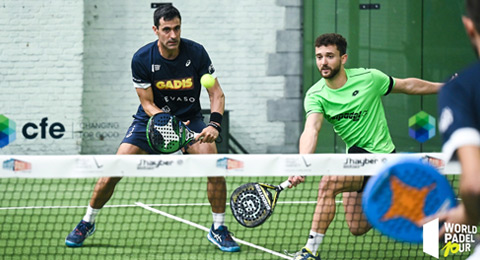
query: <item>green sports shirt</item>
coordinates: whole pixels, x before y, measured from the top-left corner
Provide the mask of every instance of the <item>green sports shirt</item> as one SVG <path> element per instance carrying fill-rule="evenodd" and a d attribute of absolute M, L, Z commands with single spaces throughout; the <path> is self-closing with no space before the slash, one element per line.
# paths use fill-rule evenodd
<path fill-rule="evenodd" d="M 372 153 L 391 153 L 395 148 L 390 135 L 381 98 L 389 93 L 393 87 L 394 83 L 393 78 L 376 69 L 367 69 L 359 68 L 357 69 L 345 69 L 347 78 L 345 85 L 338 89 L 331 89 L 326 84 L 325 79 L 321 79 L 308 90 L 305 99 L 304 106 L 306 113 L 306 117 L 313 113 L 319 113 L 323 114 L 325 119 L 332 124 L 335 132 L 343 139 L 347 146 L 347 150 L 353 146 L 357 146 L 366 150 Z"/>

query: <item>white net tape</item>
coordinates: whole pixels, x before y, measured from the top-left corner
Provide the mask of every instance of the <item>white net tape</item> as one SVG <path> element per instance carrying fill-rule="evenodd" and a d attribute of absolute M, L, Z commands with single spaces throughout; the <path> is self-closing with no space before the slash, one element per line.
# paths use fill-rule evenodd
<path fill-rule="evenodd" d="M 0 170 L 0 178 L 84 178 L 108 176 L 161 177 L 191 177 L 214 176 L 284 176 L 301 175 L 305 176 L 318 175 L 374 175 L 386 164 L 391 163 L 402 158 L 415 158 L 429 163 L 445 174 L 460 174 L 460 166 L 457 162 L 446 163 L 441 153 L 422 153 L 402 154 L 309 154 L 305 155 L 293 154 L 256 154 L 240 155 L 226 154 L 204 155 L 78 155 L 56 156 L 0 155 L 2 166 Z"/>

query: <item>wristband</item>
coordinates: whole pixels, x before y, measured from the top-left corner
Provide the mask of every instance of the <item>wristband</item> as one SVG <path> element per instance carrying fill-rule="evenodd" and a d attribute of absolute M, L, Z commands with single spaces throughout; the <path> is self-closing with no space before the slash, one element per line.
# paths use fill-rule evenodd
<path fill-rule="evenodd" d="M 206 126 L 208 127 L 209 126 L 213 126 L 211 127 L 215 128 L 220 134 L 222 130 L 221 126 L 218 125 L 214 123 L 210 123 Z"/>
<path fill-rule="evenodd" d="M 220 125 L 221 125 L 223 117 L 223 115 L 217 112 L 212 112 L 210 116 L 210 121 L 212 121 L 218 123 Z"/>

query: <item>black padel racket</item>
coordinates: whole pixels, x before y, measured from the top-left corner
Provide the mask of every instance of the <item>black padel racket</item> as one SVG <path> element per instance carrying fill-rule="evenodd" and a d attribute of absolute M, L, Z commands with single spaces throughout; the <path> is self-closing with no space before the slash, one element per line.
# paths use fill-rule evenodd
<path fill-rule="evenodd" d="M 246 227 L 255 227 L 260 225 L 266 221 L 272 214 L 276 205 L 278 199 L 279 193 L 291 184 L 288 180 L 277 186 L 263 183 L 248 183 L 239 187 L 232 193 L 230 201 L 230 207 L 235 218 L 240 224 Z M 272 195 L 271 191 L 276 192 Z"/>
<path fill-rule="evenodd" d="M 147 138 L 149 146 L 156 152 L 164 154 L 168 154 L 176 152 L 188 144 L 195 141 L 198 134 L 189 129 L 182 121 L 177 119 L 176 117 L 166 113 L 159 113 L 152 116 L 149 120 L 147 126 Z"/>

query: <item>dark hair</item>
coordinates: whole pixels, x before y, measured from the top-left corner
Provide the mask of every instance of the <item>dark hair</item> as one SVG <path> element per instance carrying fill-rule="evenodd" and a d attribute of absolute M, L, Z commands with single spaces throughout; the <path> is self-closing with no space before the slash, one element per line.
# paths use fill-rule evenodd
<path fill-rule="evenodd" d="M 181 20 L 181 16 L 180 13 L 177 8 L 176 8 L 171 4 L 162 4 L 155 10 L 154 15 L 154 24 L 158 29 L 161 18 L 162 19 L 163 17 L 165 21 L 169 21 L 177 17 Z"/>
<path fill-rule="evenodd" d="M 346 54 L 347 44 L 347 42 L 345 38 L 339 34 L 333 33 L 326 33 L 328 34 L 323 34 L 318 37 L 315 42 L 315 47 L 326 46 L 331 45 L 335 45 L 339 51 L 341 56 L 345 54 Z"/>
<path fill-rule="evenodd" d="M 467 16 L 472 20 L 475 26 L 476 31 L 479 32 L 480 32 L 480 1 L 478 0 L 466 0 L 465 3 L 465 7 Z"/>

